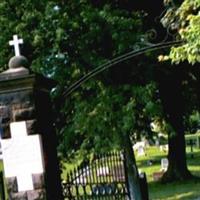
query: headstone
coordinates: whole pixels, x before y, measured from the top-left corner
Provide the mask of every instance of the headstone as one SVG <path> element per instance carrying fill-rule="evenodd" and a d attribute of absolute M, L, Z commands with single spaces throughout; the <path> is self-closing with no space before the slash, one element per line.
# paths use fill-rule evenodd
<path fill-rule="evenodd" d="M 168 152 L 168 144 L 164 145 L 160 145 L 160 147 L 159 145 L 160 151 L 164 152 Z"/>
<path fill-rule="evenodd" d="M 156 138 L 155 144 L 158 148 L 160 144 L 160 141 Z"/>
<path fill-rule="evenodd" d="M 11 138 L 7 139 L 2 139 L 1 144 L 2 142 L 3 160 L 5 177 L 8 178 L 16 177 L 17 183 L 18 192 L 21 192 L 30 190 L 34 190 L 33 178 L 32 175 L 35 174 L 40 174 L 44 173 L 44 168 L 42 150 L 41 139 L 39 135 L 27 135 L 26 125 L 25 120 L 21 122 L 15 122 L 10 124 Z"/>
<path fill-rule="evenodd" d="M 144 149 L 146 146 L 146 145 L 145 141 L 142 141 L 138 142 L 133 145 L 133 149 L 135 150 L 139 150 L 138 149 L 141 145 Z"/>
<path fill-rule="evenodd" d="M 143 146 L 139 146 L 137 150 L 137 155 L 140 156 L 144 156 L 145 154 L 145 150 Z"/>
<path fill-rule="evenodd" d="M 168 160 L 167 158 L 162 158 L 161 161 L 161 171 L 166 171 L 168 167 L 168 163 L 169 165 Z"/>

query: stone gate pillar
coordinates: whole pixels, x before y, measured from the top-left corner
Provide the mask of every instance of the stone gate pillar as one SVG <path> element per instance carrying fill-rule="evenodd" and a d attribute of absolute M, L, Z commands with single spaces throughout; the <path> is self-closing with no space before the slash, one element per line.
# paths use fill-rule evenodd
<path fill-rule="evenodd" d="M 12 58 L 9 63 L 9 69 L 0 74 L 0 120 L 2 129 L 1 134 L 2 141 L 10 138 L 11 140 L 12 134 L 10 128 L 10 124 L 13 122 L 25 122 L 26 126 L 27 137 L 37 134 L 41 135 L 42 156 L 44 167 L 44 173 L 32 174 L 32 179 L 34 188 L 31 190 L 23 191 L 19 191 L 17 177 L 6 177 L 6 184 L 10 200 L 62 200 L 62 193 L 60 176 L 59 163 L 57 158 L 56 143 L 56 137 L 52 119 L 52 110 L 51 101 L 49 95 L 50 90 L 55 86 L 55 82 L 38 74 L 33 74 L 26 68 L 28 63 L 26 58 L 20 55 Z M 27 152 L 22 151 L 22 154 L 26 153 L 26 156 L 29 152 L 31 158 L 34 151 Z M 22 161 L 16 159 L 13 163 Z M 27 147 L 24 146 L 24 151 L 26 151 Z M 8 166 L 15 168 L 15 163 L 13 166 Z"/>

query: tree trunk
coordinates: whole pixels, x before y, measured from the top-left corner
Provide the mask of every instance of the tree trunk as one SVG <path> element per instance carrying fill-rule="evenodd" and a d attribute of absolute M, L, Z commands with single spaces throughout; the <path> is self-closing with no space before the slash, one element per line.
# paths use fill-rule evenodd
<path fill-rule="evenodd" d="M 129 192 L 130 196 L 130 200 L 142 200 L 142 196 L 140 188 L 139 177 L 139 176 L 138 172 L 135 158 L 134 153 L 132 148 L 132 144 L 128 135 L 121 137 L 122 147 L 123 148 L 125 152 L 126 162 L 127 173 L 128 181 Z"/>
<path fill-rule="evenodd" d="M 187 179 L 192 177 L 192 176 L 187 167 L 185 144 L 184 130 L 183 119 L 185 108 L 186 103 L 182 94 L 183 90 L 182 85 L 183 77 L 183 73 L 182 68 L 176 66 L 173 69 L 169 69 L 159 74 L 159 91 L 163 107 L 166 120 L 172 127 L 175 133 L 168 133 L 168 140 L 169 150 L 168 155 L 169 165 L 167 170 L 162 179 L 162 181 L 167 182 L 178 180 L 182 180 Z"/>
<path fill-rule="evenodd" d="M 162 181 L 165 182 L 169 182 L 177 180 L 185 180 L 191 178 L 192 176 L 187 167 L 186 156 L 185 145 L 185 141 L 184 134 L 180 132 L 179 132 L 175 134 L 177 135 L 169 136 L 168 142 L 169 148 L 169 150 L 168 155 L 169 165 L 167 170 L 162 178 Z"/>
<path fill-rule="evenodd" d="M 186 148 L 185 138 L 184 134 L 183 115 L 182 111 L 178 109 L 176 109 L 176 113 L 168 113 L 168 118 L 167 116 L 168 121 L 173 128 L 175 132 L 176 133 L 168 133 L 168 140 L 169 150 L 168 155 L 169 165 L 167 170 L 162 179 L 164 182 L 168 182 L 176 180 L 186 180 L 192 177 L 192 176 L 187 167 Z"/>

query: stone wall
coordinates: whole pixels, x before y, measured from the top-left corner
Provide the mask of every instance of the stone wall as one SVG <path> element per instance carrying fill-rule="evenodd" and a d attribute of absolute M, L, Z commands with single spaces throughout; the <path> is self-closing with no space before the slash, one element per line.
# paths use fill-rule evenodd
<path fill-rule="evenodd" d="M 7 190 L 9 195 L 9 199 L 14 200 L 46 200 L 46 191 L 45 189 L 44 174 L 33 174 L 32 176 L 33 178 L 34 190 L 22 192 L 18 192 L 18 189 L 16 177 L 7 178 L 6 182 L 7 186 Z"/>

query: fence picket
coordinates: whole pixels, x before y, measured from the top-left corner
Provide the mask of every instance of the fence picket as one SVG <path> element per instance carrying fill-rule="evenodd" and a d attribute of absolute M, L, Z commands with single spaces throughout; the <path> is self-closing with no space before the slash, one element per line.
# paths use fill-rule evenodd
<path fill-rule="evenodd" d="M 101 154 L 95 155 L 91 162 L 85 162 L 73 170 L 68 173 L 66 179 L 65 184 L 63 184 L 64 191 L 64 197 L 69 200 L 111 200 L 115 199 L 124 200 L 128 200 L 129 198 L 127 184 L 125 164 L 123 152 L 118 152 L 110 152 L 105 154 Z"/>

